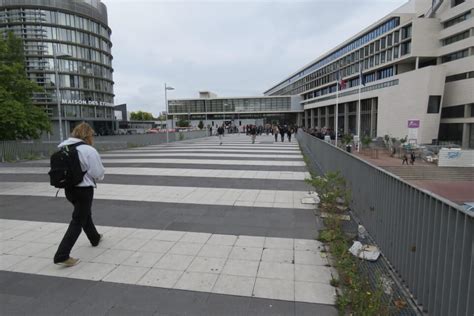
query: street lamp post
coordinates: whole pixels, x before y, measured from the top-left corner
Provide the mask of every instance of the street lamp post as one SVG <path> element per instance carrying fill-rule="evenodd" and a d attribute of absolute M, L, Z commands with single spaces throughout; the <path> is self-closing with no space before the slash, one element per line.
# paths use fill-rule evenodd
<path fill-rule="evenodd" d="M 63 53 L 58 53 L 56 50 L 56 45 L 52 45 L 53 50 L 54 72 L 55 72 L 56 90 L 57 107 L 58 113 L 59 127 L 60 141 L 62 142 L 64 139 L 62 125 L 61 104 L 61 98 L 59 86 L 60 85 L 60 81 L 58 71 L 59 66 L 58 63 L 58 57 L 71 57 L 71 55 Z"/>
<path fill-rule="evenodd" d="M 174 88 L 170 86 L 167 86 L 165 82 L 164 86 L 165 90 L 165 97 L 166 115 L 166 140 L 168 144 L 169 142 L 169 136 L 167 123 L 168 121 L 168 107 L 167 94 L 167 90 L 174 90 Z"/>

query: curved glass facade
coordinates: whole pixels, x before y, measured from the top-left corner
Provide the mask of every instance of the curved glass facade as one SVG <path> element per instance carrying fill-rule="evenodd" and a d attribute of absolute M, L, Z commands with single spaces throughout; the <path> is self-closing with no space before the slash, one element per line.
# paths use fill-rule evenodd
<path fill-rule="evenodd" d="M 35 94 L 33 103 L 43 107 L 50 117 L 54 120 L 58 118 L 56 92 L 56 85 L 59 85 L 62 108 L 62 117 L 65 121 L 65 131 L 71 130 L 78 121 L 90 121 L 97 131 L 105 133 L 113 129 L 113 105 L 114 101 L 113 86 L 113 74 L 111 49 L 112 45 L 110 40 L 111 30 L 107 24 L 107 14 L 105 6 L 98 0 L 68 0 L 64 1 L 46 0 L 30 1 L 14 0 L 0 0 L 0 32 L 5 33 L 11 31 L 24 41 L 27 72 L 30 79 L 44 88 L 44 92 Z M 53 53 L 53 49 L 57 51 L 59 78 L 55 77 Z"/>

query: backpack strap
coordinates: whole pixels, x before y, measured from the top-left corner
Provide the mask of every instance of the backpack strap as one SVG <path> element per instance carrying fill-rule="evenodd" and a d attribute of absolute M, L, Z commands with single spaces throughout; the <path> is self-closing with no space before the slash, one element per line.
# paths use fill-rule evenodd
<path fill-rule="evenodd" d="M 68 150 L 71 148 L 77 148 L 78 146 L 86 144 L 85 142 L 81 141 L 70 145 L 63 146 Z"/>

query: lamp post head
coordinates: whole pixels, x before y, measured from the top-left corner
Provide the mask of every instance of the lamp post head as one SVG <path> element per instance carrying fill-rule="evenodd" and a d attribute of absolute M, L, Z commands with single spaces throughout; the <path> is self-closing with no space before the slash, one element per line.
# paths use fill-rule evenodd
<path fill-rule="evenodd" d="M 170 86 L 166 86 L 166 90 L 176 90 L 174 88 Z"/>

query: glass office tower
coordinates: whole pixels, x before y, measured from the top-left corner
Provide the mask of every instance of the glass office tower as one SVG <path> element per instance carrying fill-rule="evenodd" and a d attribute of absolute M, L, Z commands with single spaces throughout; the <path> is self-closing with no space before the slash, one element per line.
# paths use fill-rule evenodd
<path fill-rule="evenodd" d="M 111 30 L 108 26 L 107 11 L 106 6 L 98 0 L 0 0 L 0 33 L 5 34 L 10 31 L 22 39 L 24 43 L 27 72 L 30 79 L 39 85 L 45 90 L 34 95 L 34 103 L 45 110 L 53 121 L 53 140 L 58 137 L 58 118 L 56 86 L 59 85 L 63 127 L 66 137 L 76 124 L 86 120 L 92 125 L 98 134 L 107 134 L 112 132 L 114 126 L 113 105 L 114 101 L 112 57 L 111 50 L 112 44 L 110 40 Z M 58 60 L 59 81 L 55 76 L 53 53 L 55 49 Z"/>

